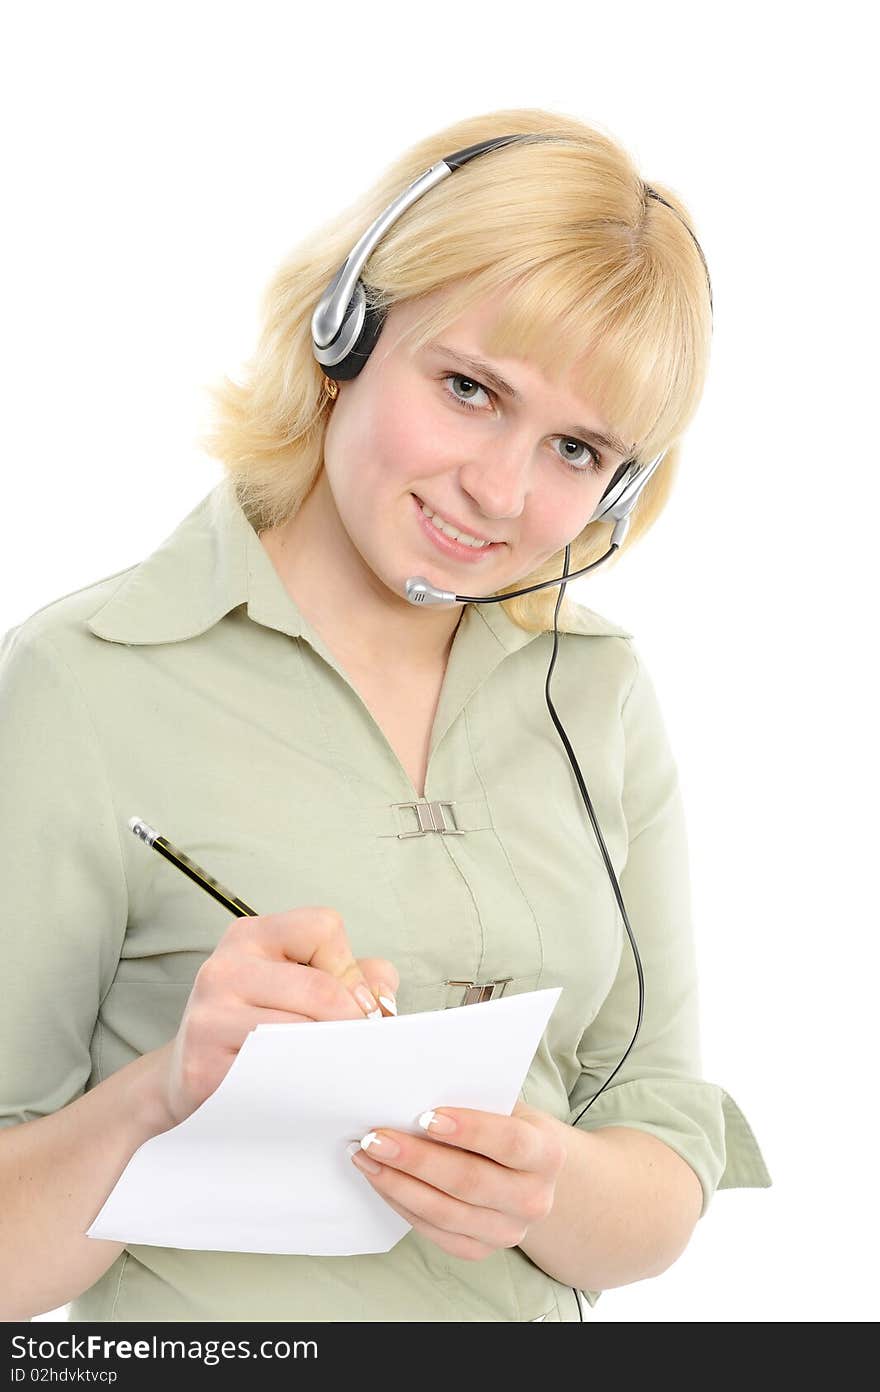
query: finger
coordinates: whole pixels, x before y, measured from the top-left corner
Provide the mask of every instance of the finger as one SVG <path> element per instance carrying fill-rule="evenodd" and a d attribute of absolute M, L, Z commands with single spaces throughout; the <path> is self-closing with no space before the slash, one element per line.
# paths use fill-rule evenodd
<path fill-rule="evenodd" d="M 395 966 L 388 959 L 374 958 L 359 958 L 358 961 L 365 978 L 372 992 L 379 1001 L 385 1015 L 397 1015 L 396 993 L 399 987 L 399 974 Z"/>
<path fill-rule="evenodd" d="M 328 906 L 308 906 L 253 918 L 242 918 L 236 922 L 243 926 L 240 930 L 257 948 L 278 959 L 286 959 L 323 971 L 340 981 L 354 996 L 365 1013 L 379 1012 L 380 1008 L 352 952 L 341 914 Z M 235 932 L 235 923 L 230 931 Z"/>
<path fill-rule="evenodd" d="M 403 1205 L 422 1222 L 447 1237 L 466 1238 L 479 1244 L 484 1243 L 488 1250 L 514 1246 L 522 1239 L 526 1226 L 523 1221 L 488 1207 L 479 1207 L 462 1201 L 406 1173 L 393 1169 L 390 1164 L 383 1164 L 381 1172 L 375 1175 L 362 1171 L 385 1200 Z"/>
<path fill-rule="evenodd" d="M 547 1167 L 548 1133 L 521 1116 L 511 1116 L 474 1109 L 437 1107 L 420 1115 L 419 1124 L 430 1138 L 448 1145 L 482 1155 L 512 1169 L 527 1172 L 544 1171 Z M 438 1119 L 447 1117 L 454 1121 L 455 1129 L 451 1132 L 438 1130 Z"/>
<path fill-rule="evenodd" d="M 349 990 L 339 981 L 325 972 L 287 960 L 281 963 L 257 957 L 238 956 L 234 964 L 234 990 L 242 1000 L 254 1006 L 279 1011 L 297 1012 L 309 1020 L 364 1019 L 364 1012 Z"/>
<path fill-rule="evenodd" d="M 401 1204 L 382 1194 L 384 1201 L 417 1231 L 447 1253 L 460 1259 L 469 1260 L 480 1260 L 492 1255 L 495 1250 L 463 1234 L 449 1234 L 427 1222 Z"/>
<path fill-rule="evenodd" d="M 465 1205 L 531 1221 L 546 1216 L 546 1184 L 532 1173 L 515 1171 L 488 1158 L 450 1146 L 439 1146 L 410 1134 L 383 1129 L 368 1134 L 371 1138 L 365 1150 L 367 1156 L 385 1167 L 407 1175 Z M 396 1144 L 399 1153 L 390 1156 L 381 1144 L 387 1140 Z"/>

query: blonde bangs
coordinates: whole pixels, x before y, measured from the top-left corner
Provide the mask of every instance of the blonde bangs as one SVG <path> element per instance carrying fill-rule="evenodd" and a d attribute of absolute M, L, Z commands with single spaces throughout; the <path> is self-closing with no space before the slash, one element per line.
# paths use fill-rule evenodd
<path fill-rule="evenodd" d="M 497 313 L 485 336 L 485 355 L 531 361 L 553 384 L 564 384 L 603 417 L 603 423 L 634 448 L 630 451 L 644 463 L 682 433 L 698 404 L 704 378 L 694 368 L 706 355 L 692 340 L 699 331 L 669 294 L 664 280 L 637 263 L 609 267 L 602 258 L 588 258 L 581 246 L 525 271 L 509 256 L 449 287 L 443 300 L 418 318 L 403 337 L 415 353 L 489 295 L 504 290 Z"/>

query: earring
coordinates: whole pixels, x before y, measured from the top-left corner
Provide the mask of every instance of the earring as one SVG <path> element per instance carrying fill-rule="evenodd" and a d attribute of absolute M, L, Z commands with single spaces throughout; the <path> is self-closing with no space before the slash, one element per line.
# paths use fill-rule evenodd
<path fill-rule="evenodd" d="M 328 378 L 324 373 L 323 380 L 325 392 L 329 399 L 335 400 L 338 395 L 339 388 L 337 382 Z"/>

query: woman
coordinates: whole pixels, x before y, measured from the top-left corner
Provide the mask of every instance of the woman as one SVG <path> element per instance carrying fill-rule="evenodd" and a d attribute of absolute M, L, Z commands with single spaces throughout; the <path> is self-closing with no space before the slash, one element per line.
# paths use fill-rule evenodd
<path fill-rule="evenodd" d="M 278 272 L 266 297 L 263 335 L 245 384 L 225 382 L 209 447 L 224 464 L 224 479 L 146 561 L 50 604 L 5 636 L 2 651 L 5 882 L 13 897 L 1 931 L 14 1005 L 2 1024 L 0 1176 L 14 1199 L 3 1258 L 26 1251 L 3 1317 L 24 1318 L 70 1301 L 73 1320 L 577 1320 L 603 1289 L 661 1273 L 679 1256 L 717 1188 L 771 1183 L 750 1126 L 726 1091 L 702 1078 L 684 824 L 676 773 L 652 683 L 627 631 L 560 595 L 558 580 L 608 554 L 607 521 L 593 521 L 612 485 L 644 468 L 630 536 L 646 532 L 668 496 L 679 440 L 700 401 L 711 335 L 711 288 L 685 209 L 668 191 L 648 190 L 619 146 L 576 120 L 517 109 L 468 119 L 413 146 L 359 203 L 304 244 Z M 412 1228 L 389 1252 L 334 1257 L 188 1250 L 100 1241 L 83 1235 L 129 1159 L 144 1141 L 183 1121 L 216 1089 L 255 1024 L 429 1011 L 552 985 L 563 989 L 511 1116 L 435 1104 L 420 1121 L 425 1133 L 390 1132 L 377 1116 L 349 1164 Z M 529 136 L 454 162 L 375 242 L 363 268 L 368 328 L 340 360 L 320 335 L 329 286 L 365 227 L 442 156 L 515 132 Z M 261 911 L 233 921 L 125 831 L 139 814 Z M 563 632 L 552 697 L 579 760 L 638 947 L 631 952 L 600 845 L 541 695 L 558 633 Z M 446 597 L 437 606 L 411 603 L 406 582 L 422 575 Z M 498 603 L 477 601 L 554 581 Z"/>

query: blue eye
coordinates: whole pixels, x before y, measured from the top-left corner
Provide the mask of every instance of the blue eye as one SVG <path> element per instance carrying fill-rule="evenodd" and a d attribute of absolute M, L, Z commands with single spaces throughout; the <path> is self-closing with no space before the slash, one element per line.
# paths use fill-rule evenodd
<path fill-rule="evenodd" d="M 604 460 L 594 447 L 573 437 L 559 436 L 566 445 L 574 445 L 587 452 L 588 459 L 583 462 L 579 460 L 573 462 L 570 458 L 558 456 L 571 472 L 582 475 L 601 474 L 605 467 Z M 445 393 L 459 406 L 471 411 L 481 409 L 471 401 L 463 398 L 445 384 L 451 382 L 465 383 L 483 392 L 490 398 L 494 398 L 494 393 L 475 379 L 460 373 L 445 373 L 442 378 Z"/>

